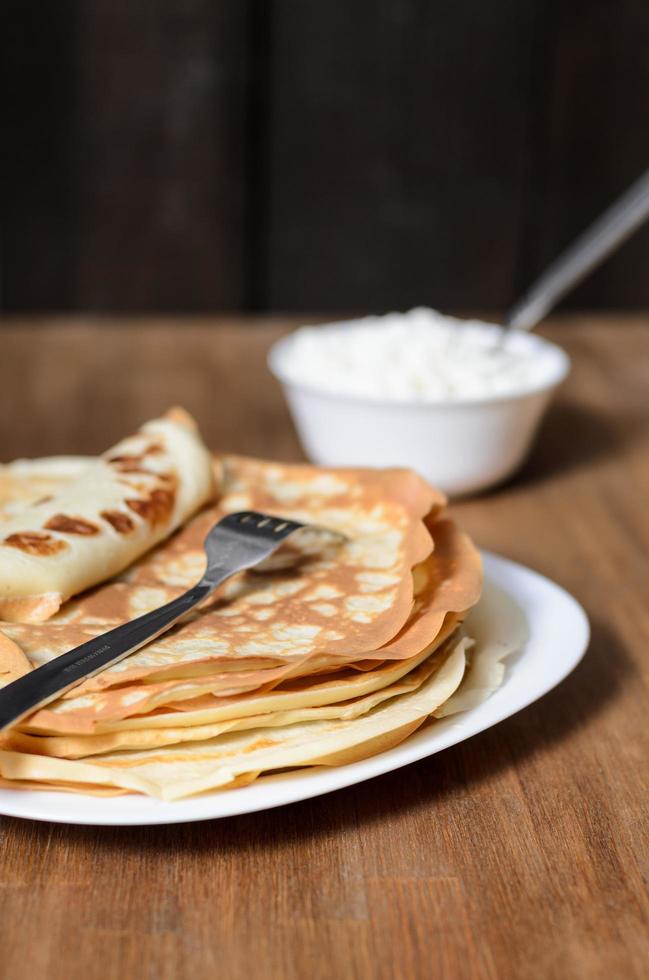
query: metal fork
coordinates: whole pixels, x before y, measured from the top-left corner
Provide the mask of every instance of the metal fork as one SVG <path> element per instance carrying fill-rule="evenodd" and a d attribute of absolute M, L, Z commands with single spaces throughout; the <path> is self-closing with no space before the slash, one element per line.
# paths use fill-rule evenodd
<path fill-rule="evenodd" d="M 85 680 L 109 667 L 168 630 L 192 609 L 204 600 L 224 581 L 237 572 L 255 566 L 270 556 L 289 535 L 306 526 L 298 522 L 251 511 L 229 514 L 212 527 L 204 541 L 207 563 L 202 579 L 187 592 L 158 608 L 86 642 L 9 684 L 0 691 L 0 731 L 16 723 L 36 709 L 45 705 Z"/>

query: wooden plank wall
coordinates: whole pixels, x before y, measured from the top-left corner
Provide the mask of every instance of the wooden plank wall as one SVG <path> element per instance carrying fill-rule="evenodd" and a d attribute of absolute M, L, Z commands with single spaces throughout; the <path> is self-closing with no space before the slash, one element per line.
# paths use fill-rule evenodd
<path fill-rule="evenodd" d="M 30 0 L 9 0 L 1 7 L 3 59 L 8 76 L 1 97 L 12 117 L 12 136 L 3 149 L 2 230 L 3 301 L 5 309 L 170 310 L 240 309 L 245 306 L 247 90 L 249 12 L 245 0 L 156 0 L 142 4 L 121 0 L 58 0 L 53 4 Z"/>
<path fill-rule="evenodd" d="M 1 305 L 4 310 L 162 311 L 387 309 L 427 302 L 448 309 L 502 309 L 567 242 L 649 163 L 649 7 L 645 0 L 595 0 L 560 3 L 555 0 L 457 0 L 453 3 L 410 0 L 154 0 L 142 5 L 119 0 L 5 0 L 0 8 L 3 141 L 0 165 Z M 572 306 L 625 307 L 649 305 L 649 229 L 645 229 L 567 302 Z"/>

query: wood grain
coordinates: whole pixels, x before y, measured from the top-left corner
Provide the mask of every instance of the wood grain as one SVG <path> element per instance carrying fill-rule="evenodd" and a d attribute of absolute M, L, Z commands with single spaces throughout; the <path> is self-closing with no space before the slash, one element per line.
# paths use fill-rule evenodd
<path fill-rule="evenodd" d="M 328 796 L 264 813 L 197 825 L 145 829 L 88 829 L 4 819 L 1 823 L 0 975 L 8 980 L 121 980 L 125 978 L 348 978 L 474 980 L 600 980 L 647 977 L 649 830 L 647 815 L 649 592 L 649 317 L 582 317 L 554 321 L 544 332 L 563 343 L 574 358 L 574 373 L 548 417 L 533 454 L 521 475 L 505 487 L 454 508 L 480 544 L 531 565 L 567 587 L 584 603 L 592 620 L 593 641 L 584 662 L 558 689 L 505 723 L 426 761 Z M 195 411 L 212 446 L 288 459 L 300 456 L 280 394 L 263 367 L 266 348 L 290 325 L 288 321 L 48 321 L 7 321 L 0 364 L 0 453 L 5 459 L 20 454 L 95 451 L 173 401 Z"/>

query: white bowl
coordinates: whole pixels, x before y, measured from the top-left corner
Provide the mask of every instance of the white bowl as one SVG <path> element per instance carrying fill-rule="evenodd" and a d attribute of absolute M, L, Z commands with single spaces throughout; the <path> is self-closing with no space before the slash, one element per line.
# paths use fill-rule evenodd
<path fill-rule="evenodd" d="M 286 355 L 295 335 L 289 335 L 274 344 L 268 358 L 269 369 L 281 383 L 303 446 L 311 461 L 328 466 L 410 467 L 451 496 L 470 494 L 499 483 L 515 472 L 527 456 L 542 417 L 554 391 L 570 371 L 570 360 L 562 349 L 538 336 L 519 332 L 507 342 L 544 360 L 544 382 L 519 393 L 477 400 L 436 402 L 385 400 L 330 393 L 298 381 L 285 370 Z"/>

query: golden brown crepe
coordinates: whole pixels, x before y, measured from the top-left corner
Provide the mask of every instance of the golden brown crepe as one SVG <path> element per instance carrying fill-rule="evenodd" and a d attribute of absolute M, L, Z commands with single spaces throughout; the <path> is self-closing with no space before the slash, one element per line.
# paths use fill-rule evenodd
<path fill-rule="evenodd" d="M 29 672 L 32 668 L 29 661 L 20 647 L 4 634 L 0 631 L 0 688 Z"/>
<path fill-rule="evenodd" d="M 413 666 L 405 660 L 376 669 L 397 680 L 361 695 L 358 684 L 364 683 L 363 675 L 339 680 L 345 695 L 354 690 L 355 696 L 331 700 L 332 686 L 330 680 L 318 685 L 325 698 L 324 709 L 315 704 L 305 708 L 299 698 L 309 694 L 308 685 L 280 695 L 286 709 L 247 718 L 241 714 L 246 705 L 245 697 L 226 707 L 220 733 L 202 739 L 186 738 L 181 730 L 174 735 L 163 726 L 157 737 L 151 729 L 143 731 L 147 743 L 140 748 L 125 750 L 123 745 L 77 760 L 56 758 L 67 746 L 72 755 L 84 740 L 15 736 L 15 744 L 0 747 L 0 785 L 14 788 L 53 790 L 108 795 L 127 792 L 145 793 L 169 801 L 213 789 L 231 789 L 247 784 L 267 772 L 303 766 L 344 765 L 388 749 L 398 744 L 427 720 L 477 706 L 502 682 L 503 659 L 519 649 L 527 637 L 526 623 L 518 607 L 499 589 L 489 584 L 485 600 L 471 613 L 466 625 L 475 638 L 453 636 Z M 256 705 L 281 709 L 282 702 L 260 698 Z M 102 748 L 95 741 L 91 750 Z"/>
<path fill-rule="evenodd" d="M 214 495 L 213 464 L 191 417 L 179 410 L 173 410 L 164 417 L 145 424 L 135 435 L 128 437 L 98 459 L 82 466 L 76 476 L 54 493 L 14 511 L 0 521 L 0 619 L 22 622 L 39 622 L 52 616 L 66 599 L 118 573 L 181 525 Z M 3 474 L 4 483 L 9 482 L 7 497 L 15 502 L 19 467 Z"/>
<path fill-rule="evenodd" d="M 479 701 L 502 678 L 501 652 L 475 647 L 460 625 L 481 594 L 482 572 L 479 555 L 469 539 L 442 513 L 446 500 L 412 472 L 317 468 L 232 457 L 219 460 L 219 498 L 113 579 L 67 601 L 46 623 L 2 623 L 0 637 L 0 685 L 117 624 L 159 606 L 195 583 L 204 569 L 203 539 L 212 525 L 226 513 L 246 509 L 265 511 L 343 533 L 330 535 L 310 529 L 289 540 L 267 565 L 233 577 L 207 602 L 173 630 L 24 720 L 16 730 L 0 735 L 0 785 L 99 794 L 139 792 L 170 800 L 209 790 L 246 785 L 265 772 L 298 766 L 346 764 L 396 745 L 432 715 Z M 54 483 L 61 498 L 97 464 L 68 460 L 13 464 L 0 472 L 0 512 L 24 523 L 31 517 L 36 489 Z M 124 477 L 138 479 L 128 461 Z"/>
<path fill-rule="evenodd" d="M 195 712 L 168 712 L 155 716 L 158 724 L 145 728 L 149 715 L 138 718 L 140 726 L 90 735 L 41 736 L 15 732 L 0 733 L 0 747 L 7 749 L 60 758 L 76 759 L 118 751 L 139 750 L 175 744 L 209 740 L 225 732 L 290 725 L 299 722 L 337 718 L 348 720 L 359 717 L 381 702 L 417 688 L 422 680 L 417 668 L 426 660 L 433 664 L 432 653 L 441 646 L 442 650 L 437 655 L 441 663 L 449 652 L 440 639 L 414 658 L 362 674 L 350 670 L 327 681 L 314 679 L 296 690 L 277 688 L 265 694 L 253 694 L 231 699 L 221 699 L 222 707 L 202 711 L 203 720 L 198 724 Z"/>
<path fill-rule="evenodd" d="M 345 533 L 346 541 L 312 532 L 286 544 L 273 567 L 233 576 L 191 620 L 69 693 L 71 698 L 148 678 L 156 683 L 205 675 L 223 675 L 223 686 L 233 693 L 234 674 L 244 674 L 239 690 L 278 678 L 274 673 L 252 679 L 251 672 L 297 665 L 314 655 L 349 661 L 390 641 L 402 628 L 412 609 L 414 591 L 411 570 L 429 555 L 434 545 L 422 519 L 444 500 L 414 474 L 407 471 L 319 470 L 312 467 L 280 465 L 229 457 L 224 460 L 223 492 L 216 506 L 204 510 L 194 521 L 132 568 L 124 580 L 107 584 L 73 601 L 46 624 L 4 627 L 36 666 L 125 620 L 158 606 L 199 580 L 205 561 L 202 543 L 210 527 L 225 513 L 250 508 L 297 519 Z"/>
<path fill-rule="evenodd" d="M 443 658 L 430 657 L 414 670 L 407 690 L 395 690 L 394 697 L 371 706 L 357 717 L 310 720 L 276 727 L 272 726 L 222 734 L 214 738 L 188 745 L 184 743 L 137 751 L 111 753 L 94 757 L 89 761 L 60 759 L 0 749 L 0 771 L 3 778 L 14 781 L 57 782 L 117 787 L 171 801 L 211 789 L 229 787 L 240 777 L 253 778 L 264 772 L 298 766 L 345 764 L 386 749 L 401 740 L 417 728 L 458 688 L 464 674 L 466 639 L 460 639 Z"/>
<path fill-rule="evenodd" d="M 353 655 L 317 651 L 289 662 L 265 668 L 253 667 L 248 671 L 219 670 L 218 645 L 223 627 L 219 625 L 218 616 L 206 611 L 201 619 L 180 628 L 166 641 L 179 657 L 188 656 L 190 667 L 196 651 L 194 624 L 203 622 L 201 629 L 207 639 L 208 629 L 214 629 L 212 642 L 215 650 L 210 674 L 159 680 L 156 673 L 128 684 L 98 691 L 75 689 L 56 703 L 38 711 L 22 727 L 28 731 L 83 733 L 105 730 L 107 724 L 147 713 L 167 704 L 189 702 L 209 694 L 233 696 L 278 684 L 285 680 L 343 667 L 355 660 Z M 412 658 L 429 646 L 434 639 L 447 637 L 462 619 L 462 614 L 476 602 L 480 594 L 481 572 L 479 556 L 469 541 L 452 522 L 446 520 L 436 524 L 429 525 L 439 548 L 425 562 L 425 575 L 418 565 L 420 589 L 407 622 L 394 640 L 381 647 L 363 651 L 363 665 Z M 458 608 L 444 613 L 445 605 Z M 253 618 L 249 620 L 253 630 L 256 624 Z"/>

